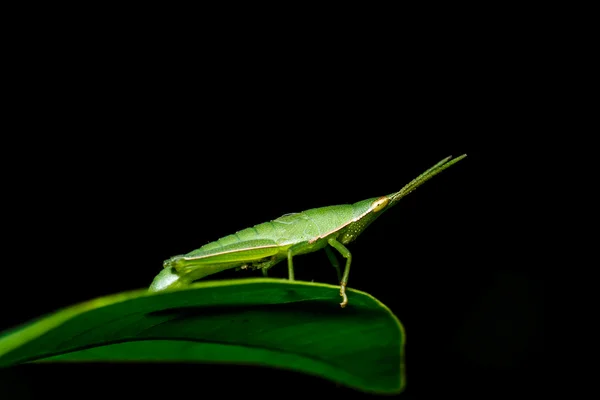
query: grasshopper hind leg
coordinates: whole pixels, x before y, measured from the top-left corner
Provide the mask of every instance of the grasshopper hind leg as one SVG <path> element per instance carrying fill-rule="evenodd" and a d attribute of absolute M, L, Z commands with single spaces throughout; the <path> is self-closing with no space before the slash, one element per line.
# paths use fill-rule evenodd
<path fill-rule="evenodd" d="M 267 259 L 264 259 L 258 262 L 252 263 L 251 267 L 253 270 L 260 269 L 263 277 L 268 277 L 268 270 L 276 264 L 281 260 L 273 256 Z"/>

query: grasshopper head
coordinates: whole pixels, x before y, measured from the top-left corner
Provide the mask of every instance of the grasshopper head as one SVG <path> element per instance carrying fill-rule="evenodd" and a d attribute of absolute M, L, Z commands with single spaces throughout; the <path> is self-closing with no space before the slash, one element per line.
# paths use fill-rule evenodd
<path fill-rule="evenodd" d="M 390 196 L 381 196 L 381 197 L 364 200 L 353 204 L 354 217 L 353 221 L 348 224 L 342 232 L 343 232 L 341 239 L 342 243 L 345 244 L 352 242 L 374 221 L 387 209 L 391 206 Z"/>
<path fill-rule="evenodd" d="M 445 158 L 424 172 L 405 186 L 400 190 L 386 196 L 364 200 L 353 204 L 355 216 L 352 222 L 348 224 L 344 231 L 341 239 L 343 244 L 353 241 L 359 234 L 385 211 L 397 203 L 401 199 L 413 191 L 431 178 L 455 163 L 466 157 L 466 153 L 459 157 L 451 160 L 451 157 Z"/>

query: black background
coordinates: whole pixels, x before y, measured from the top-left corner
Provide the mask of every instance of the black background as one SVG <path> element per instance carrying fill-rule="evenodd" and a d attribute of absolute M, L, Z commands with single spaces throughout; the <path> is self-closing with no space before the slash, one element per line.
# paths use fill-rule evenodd
<path fill-rule="evenodd" d="M 299 37 L 285 44 L 236 38 L 237 46 L 222 46 L 203 36 L 196 42 L 182 39 L 194 29 L 166 36 L 141 32 L 108 40 L 104 34 L 75 40 L 69 31 L 60 40 L 37 37 L 14 82 L 20 87 L 12 103 L 18 121 L 2 151 L 12 161 L 4 168 L 5 226 L 2 328 L 8 328 L 67 305 L 124 290 L 148 286 L 166 258 L 189 251 L 229 233 L 289 213 L 315 207 L 352 202 L 393 192 L 442 158 L 467 153 L 468 157 L 421 187 L 369 227 L 350 247 L 354 257 L 349 286 L 371 293 L 390 307 L 406 327 L 407 339 L 407 398 L 420 398 L 447 393 L 487 397 L 522 392 L 542 379 L 543 324 L 543 274 L 527 256 L 519 188 L 527 182 L 517 172 L 518 155 L 508 134 L 532 129 L 540 111 L 529 96 L 540 88 L 526 51 L 504 49 L 499 41 L 458 43 L 437 36 L 428 49 L 401 41 L 379 45 L 358 40 L 351 46 L 338 46 L 338 41 L 313 48 Z M 301 374 L 255 367 L 98 365 L 81 367 L 22 367 L 3 372 L 11 387 L 34 395 L 64 391 L 54 375 L 82 384 L 82 391 L 103 392 L 118 384 L 136 394 L 163 389 L 185 391 L 206 388 L 235 393 L 282 393 L 277 384 L 289 391 L 350 396 L 357 393 Z M 322 252 L 296 258 L 296 279 L 334 282 L 335 274 Z M 222 274 L 211 279 L 253 275 L 243 271 Z M 283 263 L 272 270 L 274 276 L 286 276 Z M 220 379 L 233 383 L 224 391 Z"/>

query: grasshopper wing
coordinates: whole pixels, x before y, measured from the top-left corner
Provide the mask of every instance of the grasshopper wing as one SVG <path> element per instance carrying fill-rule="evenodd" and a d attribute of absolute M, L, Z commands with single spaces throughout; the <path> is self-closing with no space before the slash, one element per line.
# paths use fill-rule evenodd
<path fill-rule="evenodd" d="M 280 251 L 280 247 L 275 241 L 264 239 L 257 239 L 238 242 L 218 247 L 214 247 L 205 250 L 201 248 L 183 256 L 183 260 L 188 261 L 192 261 L 196 264 L 209 264 L 230 263 L 252 261 L 258 260 L 275 255 Z"/>

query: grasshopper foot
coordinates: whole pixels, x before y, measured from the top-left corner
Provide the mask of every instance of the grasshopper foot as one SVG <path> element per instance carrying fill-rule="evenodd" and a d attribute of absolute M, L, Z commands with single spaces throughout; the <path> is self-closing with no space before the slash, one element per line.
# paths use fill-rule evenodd
<path fill-rule="evenodd" d="M 340 289 L 340 295 L 343 299 L 340 305 L 343 309 L 348 303 L 348 299 L 347 296 L 345 292 L 346 286 L 345 284 L 341 284 Z"/>

